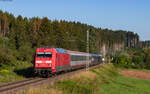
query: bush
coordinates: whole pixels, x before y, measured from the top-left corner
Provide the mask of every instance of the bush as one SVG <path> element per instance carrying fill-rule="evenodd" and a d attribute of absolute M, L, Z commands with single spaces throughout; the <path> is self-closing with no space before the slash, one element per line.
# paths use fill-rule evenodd
<path fill-rule="evenodd" d="M 145 56 L 145 60 L 147 68 L 150 68 L 150 46 L 149 48 L 145 48 L 144 50 Z"/>
<path fill-rule="evenodd" d="M 114 60 L 113 58 L 113 63 L 118 66 L 131 67 L 132 63 L 132 59 L 128 53 L 124 52 L 118 52 L 113 56 Z"/>
<path fill-rule="evenodd" d="M 142 48 L 138 48 L 134 49 L 136 48 L 132 49 L 134 48 L 130 49 L 129 48 L 124 51 L 114 53 L 116 54 L 112 57 L 114 57 L 113 63 L 116 65 L 127 67 L 138 68 L 149 68 L 150 66 L 150 48 L 140 49 Z"/>
<path fill-rule="evenodd" d="M 25 44 L 27 45 L 22 45 L 19 49 L 19 55 L 18 59 L 22 61 L 26 61 L 31 62 L 34 58 L 33 56 L 34 52 L 34 51 L 29 45 Z"/>
<path fill-rule="evenodd" d="M 132 60 L 134 64 L 134 66 L 132 67 L 137 68 L 145 68 L 144 57 L 140 56 L 136 55 L 138 56 L 134 56 Z"/>
<path fill-rule="evenodd" d="M 14 64 L 16 59 L 15 60 L 15 56 L 14 56 L 12 51 L 10 49 L 6 48 L 4 48 L 0 47 L 0 65 L 5 64 L 9 65 L 13 65 Z"/>

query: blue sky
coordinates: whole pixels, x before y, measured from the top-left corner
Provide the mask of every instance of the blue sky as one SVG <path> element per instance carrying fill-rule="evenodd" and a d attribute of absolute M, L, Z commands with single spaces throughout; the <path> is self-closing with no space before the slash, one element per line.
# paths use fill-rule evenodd
<path fill-rule="evenodd" d="M 115 30 L 126 30 L 135 32 L 139 34 L 141 40 L 150 40 L 150 0 L 18 0 L 6 1 L 0 0 L 0 9 L 4 11 L 7 11 L 14 14 L 16 17 L 20 14 L 24 17 L 32 17 L 36 16 L 41 17 L 45 17 L 45 16 L 51 19 L 52 20 L 56 19 L 60 20 L 61 19 L 71 21 L 77 21 L 98 27 L 107 28 Z"/>

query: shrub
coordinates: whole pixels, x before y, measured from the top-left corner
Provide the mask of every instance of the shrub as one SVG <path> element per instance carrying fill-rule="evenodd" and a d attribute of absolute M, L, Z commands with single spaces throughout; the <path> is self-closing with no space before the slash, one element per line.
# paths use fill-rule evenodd
<path fill-rule="evenodd" d="M 120 51 L 122 52 L 118 52 L 113 56 L 114 60 L 113 58 L 113 63 L 118 66 L 131 67 L 132 63 L 132 59 L 128 53 L 124 52 Z"/>
<path fill-rule="evenodd" d="M 134 66 L 132 67 L 139 68 L 144 68 L 145 67 L 144 58 L 141 56 L 137 55 L 135 56 L 134 56 L 132 60 L 134 64 Z"/>
<path fill-rule="evenodd" d="M 149 68 L 150 66 L 150 46 L 149 48 L 145 48 L 144 50 L 145 56 L 145 60 L 147 68 Z"/>
<path fill-rule="evenodd" d="M 150 66 L 150 48 L 143 48 L 145 49 L 140 48 L 136 48 L 132 49 L 134 48 L 130 49 L 129 48 L 124 51 L 120 51 L 115 53 L 112 57 L 114 58 L 113 63 L 118 66 L 130 67 L 135 68 L 149 68 Z"/>
<path fill-rule="evenodd" d="M 8 49 L 9 48 L 4 48 L 0 47 L 0 65 L 5 64 L 9 65 L 13 65 L 15 63 L 15 59 L 16 60 L 14 55 L 13 54 L 12 50 Z"/>
<path fill-rule="evenodd" d="M 34 59 L 33 56 L 34 51 L 33 50 L 29 45 L 24 45 L 20 47 L 19 50 L 19 55 L 18 59 L 22 61 L 26 61 L 30 62 Z"/>

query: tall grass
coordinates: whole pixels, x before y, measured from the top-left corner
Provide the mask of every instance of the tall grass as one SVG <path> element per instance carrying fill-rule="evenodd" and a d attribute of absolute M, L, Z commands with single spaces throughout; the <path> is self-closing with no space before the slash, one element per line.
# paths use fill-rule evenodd
<path fill-rule="evenodd" d="M 55 94 L 55 93 L 51 93 L 52 92 L 56 92 L 56 93 L 57 94 L 100 94 L 101 90 L 100 87 L 102 82 L 103 83 L 109 83 L 109 80 L 113 78 L 114 77 L 116 76 L 114 75 L 118 75 L 118 72 L 116 68 L 111 64 L 104 64 L 103 66 L 93 69 L 89 71 L 84 71 L 74 75 L 71 77 L 70 77 L 67 79 L 56 82 L 52 84 L 43 85 L 39 87 L 30 88 L 22 92 L 24 93 L 21 94 Z"/>
<path fill-rule="evenodd" d="M 23 91 L 16 93 L 19 94 L 65 94 L 61 91 L 59 91 L 54 83 L 50 83 L 52 84 L 48 84 L 42 85 L 38 87 L 36 87 L 28 88 Z"/>

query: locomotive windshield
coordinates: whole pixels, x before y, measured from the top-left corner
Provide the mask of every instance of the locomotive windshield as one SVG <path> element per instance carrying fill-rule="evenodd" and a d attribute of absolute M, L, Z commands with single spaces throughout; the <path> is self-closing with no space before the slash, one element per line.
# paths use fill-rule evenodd
<path fill-rule="evenodd" d="M 52 57 L 52 53 L 50 52 L 38 52 L 37 54 L 37 58 L 51 58 Z"/>

